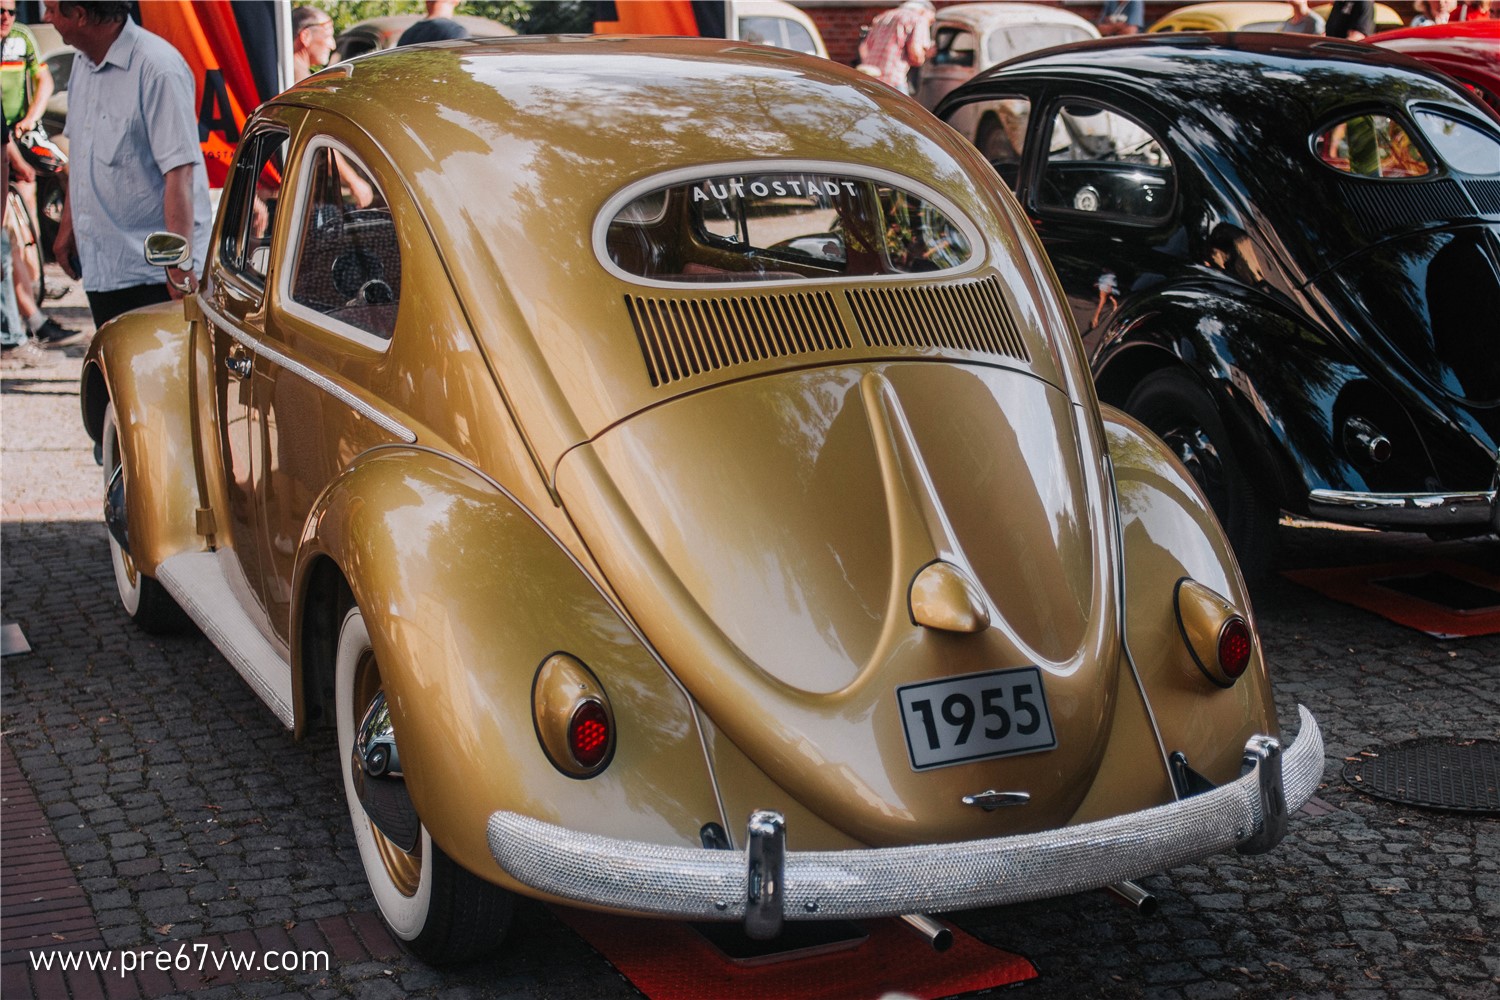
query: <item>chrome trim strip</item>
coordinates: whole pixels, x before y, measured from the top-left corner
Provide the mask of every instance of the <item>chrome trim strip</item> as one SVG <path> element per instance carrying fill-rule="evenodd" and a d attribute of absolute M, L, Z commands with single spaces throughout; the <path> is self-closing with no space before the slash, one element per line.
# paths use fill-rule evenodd
<path fill-rule="evenodd" d="M 1242 778 L 1201 795 L 1109 819 L 1029 834 L 956 843 L 835 851 L 786 852 L 782 913 L 787 920 L 875 917 L 1009 904 L 1095 889 L 1170 869 L 1254 841 L 1267 824 L 1261 756 L 1257 750 L 1255 764 Z M 503 809 L 491 815 L 486 830 L 491 853 L 499 865 L 520 883 L 547 895 L 624 912 L 713 921 L 744 920 L 748 911 L 748 870 L 746 853 L 634 841 L 577 832 Z M 1301 705 L 1298 739 L 1281 756 L 1286 811 L 1296 810 L 1316 792 L 1324 770 L 1323 741 L 1315 718 Z"/>
<path fill-rule="evenodd" d="M 306 365 L 240 330 L 234 323 L 212 308 L 200 298 L 199 305 L 205 316 L 240 344 L 252 352 L 277 364 L 335 398 L 406 444 L 414 444 L 418 436 L 403 424 Z"/>
<path fill-rule="evenodd" d="M 1496 490 L 1443 493 L 1367 493 L 1316 488 L 1309 495 L 1309 512 L 1311 517 L 1334 522 L 1392 528 L 1435 529 L 1491 525 L 1500 531 L 1500 508 Z"/>

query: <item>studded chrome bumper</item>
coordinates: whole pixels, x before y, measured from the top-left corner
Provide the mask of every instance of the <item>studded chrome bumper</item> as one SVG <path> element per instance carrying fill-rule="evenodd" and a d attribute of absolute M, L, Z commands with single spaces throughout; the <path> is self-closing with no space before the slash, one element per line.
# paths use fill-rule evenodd
<path fill-rule="evenodd" d="M 1236 781 L 1177 802 L 1105 820 L 1029 834 L 956 843 L 839 851 L 785 852 L 784 826 L 778 814 L 759 812 L 752 816 L 745 853 L 663 845 L 584 834 L 507 811 L 494 812 L 488 823 L 488 842 L 496 862 L 515 879 L 546 894 L 623 911 L 693 920 L 743 920 L 755 936 L 774 934 L 781 921 L 885 916 L 966 909 L 1064 895 L 1141 877 L 1236 847 L 1249 854 L 1271 849 L 1284 835 L 1287 817 L 1313 795 L 1324 771 L 1323 744 L 1318 724 L 1305 707 L 1299 707 L 1300 727 L 1296 741 L 1284 751 L 1277 741 L 1257 736 L 1246 746 L 1244 775 Z"/>

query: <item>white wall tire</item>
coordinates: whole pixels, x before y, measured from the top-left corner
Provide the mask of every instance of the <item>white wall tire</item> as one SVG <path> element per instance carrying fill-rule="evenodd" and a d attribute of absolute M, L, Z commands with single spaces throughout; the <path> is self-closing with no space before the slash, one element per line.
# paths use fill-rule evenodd
<path fill-rule="evenodd" d="M 451 964 L 475 959 L 498 947 L 511 920 L 511 894 L 474 876 L 449 859 L 433 842 L 424 824 L 414 852 L 403 852 L 377 829 L 358 798 L 351 767 L 356 725 L 373 695 L 379 691 L 379 674 L 366 624 L 358 606 L 348 610 L 341 625 L 335 655 L 335 692 L 338 758 L 346 802 L 365 874 L 380 913 L 393 934 L 418 956 L 434 964 Z"/>
<path fill-rule="evenodd" d="M 108 535 L 112 567 L 118 596 L 125 611 L 139 627 L 150 633 L 163 634 L 179 632 L 188 625 L 187 617 L 164 587 L 156 580 L 141 573 L 130 554 L 123 549 L 113 535 Z M 106 405 L 101 434 L 101 451 L 103 470 L 103 492 L 107 493 L 114 471 L 123 463 L 115 409 L 112 402 Z"/>

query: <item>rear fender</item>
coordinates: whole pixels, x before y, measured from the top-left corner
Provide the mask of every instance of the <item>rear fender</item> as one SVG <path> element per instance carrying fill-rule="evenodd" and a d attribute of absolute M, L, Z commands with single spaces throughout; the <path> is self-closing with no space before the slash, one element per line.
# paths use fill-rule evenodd
<path fill-rule="evenodd" d="M 170 302 L 129 312 L 106 325 L 93 340 L 85 359 L 79 394 L 86 431 L 99 443 L 106 406 L 113 402 L 126 475 L 128 531 L 132 558 L 143 573 L 153 577 L 160 562 L 175 554 L 205 549 L 205 540 L 197 531 L 196 511 L 200 505 L 194 450 L 189 378 L 190 327 L 180 302 Z"/>
<path fill-rule="evenodd" d="M 1102 412 L 1114 471 L 1123 538 L 1127 642 L 1167 754 L 1182 750 L 1192 767 L 1217 785 L 1238 778 L 1242 751 L 1251 735 L 1279 733 L 1271 689 L 1250 599 L 1226 539 L 1193 480 L 1160 441 L 1143 424 L 1107 405 Z M 1177 582 L 1187 576 L 1221 595 L 1243 614 L 1257 638 L 1249 667 L 1230 688 L 1217 687 L 1206 678 L 1195 663 L 1178 626 L 1175 603 Z"/>
<path fill-rule="evenodd" d="M 1345 385 L 1365 378 L 1342 349 L 1304 322 L 1283 311 L 1266 307 L 1262 296 L 1216 286 L 1210 291 L 1178 288 L 1120 311 L 1091 361 L 1101 401 L 1122 408 L 1132 388 L 1147 375 L 1164 367 L 1184 367 L 1213 397 L 1242 461 L 1252 464 L 1252 475 L 1284 510 L 1305 511 L 1308 492 L 1318 487 L 1357 488 L 1363 481 L 1338 448 L 1333 426 L 1333 403 Z"/>
<path fill-rule="evenodd" d="M 306 626 L 309 584 L 329 560 L 338 566 L 365 618 L 392 714 L 396 739 L 413 804 L 435 842 L 466 869 L 499 884 L 519 888 L 493 861 L 486 840 L 486 823 L 500 808 L 582 831 L 668 844 L 697 844 L 703 824 L 722 821 L 692 703 L 631 627 L 560 544 L 513 497 L 476 471 L 444 454 L 393 445 L 366 453 L 325 491 L 306 523 L 298 559 L 297 634 Z M 542 662 L 559 651 L 571 654 L 592 670 L 610 699 L 617 730 L 613 761 L 594 778 L 571 778 L 552 765 L 539 743 L 532 712 L 532 685 Z M 297 665 L 299 687 L 332 670 L 302 654 Z"/>

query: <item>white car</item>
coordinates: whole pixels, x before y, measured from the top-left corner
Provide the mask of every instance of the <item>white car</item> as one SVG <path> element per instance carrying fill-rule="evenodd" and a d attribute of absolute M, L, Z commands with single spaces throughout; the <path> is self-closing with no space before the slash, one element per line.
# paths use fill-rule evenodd
<path fill-rule="evenodd" d="M 1094 25 L 1080 16 L 1054 7 L 1022 2 L 958 3 L 939 10 L 933 28 L 935 49 L 921 70 L 916 96 L 919 103 L 930 110 L 953 89 L 981 71 L 1011 58 L 1044 48 L 1100 37 Z"/>

